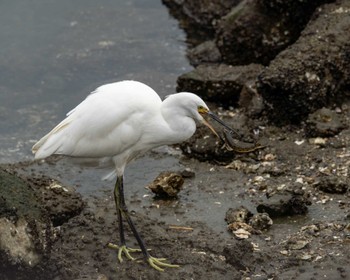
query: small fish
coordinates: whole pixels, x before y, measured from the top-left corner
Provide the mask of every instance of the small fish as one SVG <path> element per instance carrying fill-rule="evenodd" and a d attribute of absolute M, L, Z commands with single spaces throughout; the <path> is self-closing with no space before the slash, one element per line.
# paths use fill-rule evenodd
<path fill-rule="evenodd" d="M 238 153 L 247 153 L 256 151 L 257 150 L 266 147 L 258 143 L 253 143 L 255 144 L 243 142 L 236 139 L 233 139 L 232 134 L 232 132 L 226 129 L 224 129 L 224 134 L 223 132 L 224 137 L 224 141 L 226 145 L 227 149 Z"/>

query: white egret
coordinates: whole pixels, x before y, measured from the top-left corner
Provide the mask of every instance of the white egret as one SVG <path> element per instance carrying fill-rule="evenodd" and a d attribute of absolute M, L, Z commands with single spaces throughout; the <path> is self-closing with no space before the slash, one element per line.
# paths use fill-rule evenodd
<path fill-rule="evenodd" d="M 163 271 L 163 267 L 179 267 L 168 263 L 164 259 L 151 256 L 132 221 L 125 203 L 124 196 L 123 176 L 126 165 L 138 155 L 158 146 L 178 143 L 186 140 L 192 136 L 196 129 L 196 121 L 204 124 L 210 128 L 212 132 L 219 136 L 212 126 L 203 117 L 209 116 L 227 127 L 217 116 L 210 112 L 208 107 L 202 99 L 193 93 L 183 92 L 168 96 L 163 102 L 155 91 L 145 84 L 134 81 L 122 81 L 104 85 L 98 88 L 74 109 L 68 113 L 67 117 L 36 143 L 32 149 L 36 159 L 42 159 L 52 155 L 62 155 L 80 158 L 108 159 L 114 162 L 115 168 L 114 173 L 117 177 L 114 190 L 114 196 L 119 223 L 120 246 L 115 246 L 118 250 L 118 258 L 121 263 L 123 253 L 129 259 L 134 260 L 130 252 L 141 251 L 148 262 L 155 269 Z M 126 246 L 124 232 L 123 218 L 127 221 L 141 249 L 132 249 Z"/>

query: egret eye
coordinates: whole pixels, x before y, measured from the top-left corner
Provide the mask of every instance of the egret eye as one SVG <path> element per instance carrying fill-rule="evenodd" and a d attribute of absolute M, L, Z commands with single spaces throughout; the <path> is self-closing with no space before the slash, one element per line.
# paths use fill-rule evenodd
<path fill-rule="evenodd" d="M 199 105 L 197 109 L 200 114 L 204 114 L 208 112 L 208 110 L 204 107 L 200 105 L 200 107 Z"/>

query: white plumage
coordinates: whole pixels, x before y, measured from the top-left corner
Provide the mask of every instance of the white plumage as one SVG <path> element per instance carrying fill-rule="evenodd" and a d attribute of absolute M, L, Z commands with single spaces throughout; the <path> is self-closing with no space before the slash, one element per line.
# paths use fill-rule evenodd
<path fill-rule="evenodd" d="M 135 81 L 124 81 L 101 86 L 93 92 L 80 104 L 68 113 L 66 118 L 51 131 L 37 142 L 32 149 L 36 159 L 42 159 L 54 154 L 83 158 L 102 158 L 111 157 L 120 173 L 124 171 L 125 164 L 131 160 L 140 153 L 161 145 L 178 143 L 187 139 L 195 132 L 195 119 L 202 120 L 197 111 L 198 106 L 206 106 L 204 102 L 197 96 L 191 93 L 180 93 L 169 96 L 163 103 L 155 91 L 146 85 Z"/>
<path fill-rule="evenodd" d="M 175 265 L 171 265 L 150 255 L 131 220 L 125 204 L 123 192 L 123 175 L 126 164 L 141 153 L 158 146 L 179 143 L 191 137 L 196 129 L 196 121 L 202 122 L 218 135 L 210 125 L 203 117 L 207 115 L 224 125 L 215 115 L 210 112 L 204 101 L 195 94 L 184 92 L 171 95 L 162 102 L 157 93 L 147 85 L 134 81 L 124 81 L 100 86 L 81 103 L 67 114 L 66 118 L 35 144 L 32 149 L 36 159 L 42 159 L 55 154 L 78 158 L 86 158 L 114 162 L 115 171 L 108 176 L 117 175 L 117 181 L 115 186 L 114 195 L 119 221 L 120 240 L 121 244 L 118 248 L 118 257 L 121 262 L 124 253 L 129 259 L 133 259 L 130 254 L 132 250 L 126 247 L 122 220 L 125 218 L 138 242 L 144 256 L 151 266 L 159 270 L 164 270 L 160 267 L 178 267 Z"/>

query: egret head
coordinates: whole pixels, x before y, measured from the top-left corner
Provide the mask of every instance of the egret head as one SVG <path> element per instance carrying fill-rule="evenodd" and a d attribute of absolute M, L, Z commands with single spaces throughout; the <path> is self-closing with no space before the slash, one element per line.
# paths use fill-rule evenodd
<path fill-rule="evenodd" d="M 227 129 L 232 132 L 237 133 L 226 124 L 216 115 L 212 112 L 210 110 L 204 101 L 198 96 L 192 93 L 186 92 L 179 93 L 170 95 L 165 99 L 164 103 L 172 107 L 173 111 L 175 107 L 176 112 L 182 115 L 185 115 L 192 118 L 197 121 L 205 125 L 219 138 L 224 141 L 220 135 L 208 121 L 209 117 L 214 120 Z"/>
<path fill-rule="evenodd" d="M 220 136 L 213 127 L 206 119 L 207 116 L 213 117 L 214 115 L 215 117 L 217 116 L 213 114 L 205 104 L 204 103 L 204 107 L 203 105 L 199 105 L 197 108 L 198 113 L 200 116 L 199 120 L 211 130 L 214 134 L 220 138 L 221 138 Z"/>
<path fill-rule="evenodd" d="M 210 111 L 210 110 L 203 100 L 195 94 L 191 94 L 193 95 L 193 99 L 195 103 L 196 110 L 195 115 L 194 113 L 196 119 L 205 125 L 219 138 L 223 141 L 224 141 L 222 137 L 220 135 L 208 121 L 207 118 L 209 117 L 214 120 L 227 129 L 232 132 L 237 134 L 238 133 L 231 128 L 218 117 L 217 115 Z"/>

